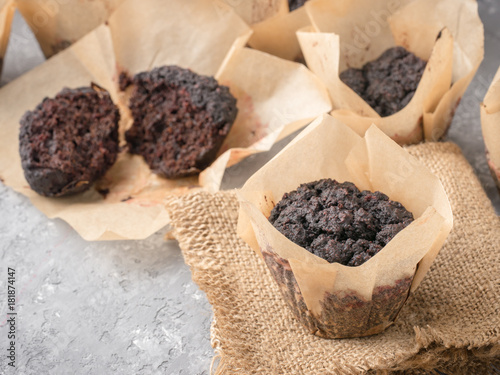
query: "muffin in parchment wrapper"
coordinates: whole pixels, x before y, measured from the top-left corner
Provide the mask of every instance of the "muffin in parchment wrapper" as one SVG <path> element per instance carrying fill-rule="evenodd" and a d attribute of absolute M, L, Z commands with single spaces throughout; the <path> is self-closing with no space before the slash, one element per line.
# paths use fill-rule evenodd
<path fill-rule="evenodd" d="M 71 0 L 67 1 L 45 0 L 15 0 L 18 8 L 25 20 L 32 30 L 37 39 L 44 54 L 47 58 L 67 48 L 89 32 L 107 20 L 112 13 L 125 0 L 81 0 L 77 1 Z"/>
<path fill-rule="evenodd" d="M 369 127 L 363 139 L 347 126 L 327 114 L 315 120 L 281 152 L 251 177 L 238 193 L 240 202 L 238 233 L 256 252 L 260 253 L 280 288 L 284 298 L 295 315 L 310 332 L 325 338 L 359 337 L 379 333 L 392 324 L 411 292 L 416 289 L 426 274 L 452 228 L 453 218 L 448 199 L 439 179 L 375 126 Z M 414 215 L 415 220 L 398 234 L 377 254 L 360 266 L 350 267 L 335 263 L 329 263 L 289 240 L 278 231 L 268 220 L 271 210 L 285 193 L 296 189 L 300 184 L 319 180 L 325 178 L 352 182 L 361 190 L 380 191 L 401 204 Z"/>
<path fill-rule="evenodd" d="M 230 7 L 221 2 L 215 6 L 213 0 L 186 3 L 179 0 L 171 2 L 168 7 L 160 7 L 161 0 L 134 1 L 128 0 L 109 19 L 118 74 L 124 73 L 130 76 L 163 65 L 178 65 L 200 74 L 213 75 L 219 83 L 228 87 L 237 100 L 238 114 L 212 165 L 200 173 L 199 178 L 188 178 L 191 185 L 199 185 L 210 191 L 218 190 L 225 169 L 252 154 L 269 150 L 274 143 L 296 130 L 304 126 L 321 113 L 327 113 L 332 108 L 329 96 L 323 83 L 303 65 L 278 58 L 259 51 L 244 47 L 251 33 L 249 29 Z M 154 35 L 147 33 L 137 34 L 131 26 L 130 14 L 141 15 L 140 19 L 146 19 L 150 28 L 154 28 Z M 118 95 L 125 112 L 130 89 Z M 190 22 L 187 28 L 185 19 L 170 15 L 177 7 L 177 13 L 189 14 Z M 203 27 L 197 25 L 209 18 L 211 25 Z M 240 30 L 240 35 L 236 38 L 227 30 Z M 185 38 L 179 38 L 180 30 L 184 30 Z M 170 23 L 163 20 L 169 17 Z M 141 24 L 146 21 L 137 21 Z"/>
<path fill-rule="evenodd" d="M 60 218 L 66 221 L 86 240 L 143 239 L 164 227 L 170 222 L 163 200 L 169 196 L 185 194 L 196 189 L 218 190 L 225 168 L 253 153 L 269 150 L 276 141 L 331 109 L 329 96 L 322 82 L 304 66 L 244 47 L 250 31 L 248 27 L 230 7 L 222 3 L 215 6 L 213 0 L 193 0 L 188 2 L 181 0 L 127 0 L 113 13 L 106 24 L 100 26 L 74 44 L 0 90 L 0 143 L 3 151 L 0 155 L 0 176 L 5 184 L 28 197 L 34 205 L 51 218 Z M 119 128 L 122 146 L 126 145 L 122 135 L 133 123 L 127 104 L 127 93 L 118 90 L 118 77 L 120 73 L 134 74 L 164 65 L 177 65 L 203 75 L 215 76 L 219 83 L 227 86 L 237 99 L 238 115 L 214 162 L 199 175 L 176 179 L 166 179 L 152 172 L 141 156 L 127 153 L 125 148 L 111 169 L 87 191 L 76 195 L 54 199 L 42 197 L 31 190 L 24 177 L 18 150 L 19 120 L 27 110 L 31 110 L 46 97 L 52 97 L 65 87 L 73 88 L 88 86 L 93 82 L 107 90 L 120 109 L 121 117 Z"/>
<path fill-rule="evenodd" d="M 477 2 L 473 0 L 417 0 L 413 1 L 359 0 L 350 1 L 316 0 L 305 4 L 312 23 L 312 27 L 301 30 L 297 34 L 308 67 L 324 81 L 330 93 L 334 109 L 331 115 L 348 125 L 361 135 L 374 123 L 386 134 L 401 144 L 417 143 L 423 140 L 434 141 L 441 139 L 447 130 L 462 96 L 475 74 L 484 56 L 484 31 L 477 9 Z M 407 105 L 392 115 L 382 117 L 354 91 L 340 80 L 339 74 L 350 68 L 362 68 L 364 64 L 378 58 L 385 50 L 400 45 L 428 63 L 413 97 Z"/>
<path fill-rule="evenodd" d="M 482 131 L 485 144 L 489 168 L 498 188 L 500 189 L 500 68 L 499 68 L 480 106 Z"/>
<path fill-rule="evenodd" d="M 14 0 L 0 0 L 0 77 L 2 72 L 3 62 L 7 48 L 10 33 L 11 29 L 12 21 L 14 15 L 15 9 Z"/>

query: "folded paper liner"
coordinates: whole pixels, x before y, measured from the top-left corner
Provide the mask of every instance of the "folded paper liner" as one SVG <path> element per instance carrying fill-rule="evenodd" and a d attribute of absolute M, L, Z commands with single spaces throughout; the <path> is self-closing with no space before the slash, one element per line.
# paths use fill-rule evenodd
<path fill-rule="evenodd" d="M 185 261 L 191 268 L 193 279 L 206 294 L 214 313 L 211 332 L 212 344 L 216 352 L 213 366 L 216 374 L 346 374 L 375 373 L 386 374 L 399 369 L 401 374 L 423 374 L 425 370 L 438 370 L 446 374 L 462 375 L 494 373 L 494 367 L 500 368 L 500 329 L 498 276 L 500 272 L 500 222 L 471 167 L 455 144 L 431 142 L 406 148 L 416 158 L 441 180 L 455 216 L 453 230 L 418 289 L 411 295 L 395 323 L 381 334 L 363 338 L 326 340 L 313 335 L 306 331 L 288 308 L 275 281 L 261 258 L 236 233 L 239 204 L 234 192 L 220 192 L 214 195 L 202 192 L 171 200 L 168 206 Z"/>
<path fill-rule="evenodd" d="M 296 31 L 311 24 L 308 16 L 304 7 L 300 7 L 290 12 L 287 0 L 224 0 L 226 4 L 232 6 L 235 10 L 252 28 L 252 35 L 248 42 L 249 46 L 255 49 L 292 61 L 303 61 L 303 58 L 296 35 Z"/>
<path fill-rule="evenodd" d="M 222 0 L 228 5 L 232 7 L 235 11 L 247 24 L 252 25 L 260 22 L 271 17 L 288 13 L 288 4 L 287 0 Z"/>
<path fill-rule="evenodd" d="M 249 40 L 249 45 L 253 48 L 269 53 L 282 58 L 294 61 L 302 61 L 303 57 L 296 34 L 298 30 L 310 25 L 311 23 L 307 14 L 304 6 L 298 8 L 289 13 L 287 5 L 287 12 L 277 14 L 258 23 L 252 25 L 253 34 Z"/>
<path fill-rule="evenodd" d="M 321 78 L 329 90 L 334 109 L 332 115 L 350 126 L 361 136 L 374 123 L 388 135 L 401 144 L 417 143 L 422 140 L 438 140 L 446 133 L 461 98 L 476 72 L 484 56 L 484 42 L 483 27 L 477 11 L 477 3 L 473 0 L 420 0 L 410 1 L 360 0 L 346 1 L 314 0 L 305 5 L 313 26 L 297 32 L 301 48 L 309 68 Z M 390 116 L 381 117 L 357 94 L 339 79 L 339 74 L 350 67 L 361 68 L 364 64 L 377 58 L 386 50 L 395 46 L 402 46 L 428 62 L 414 97 L 405 108 Z"/>
<path fill-rule="evenodd" d="M 62 1 L 46 0 L 12 0 L 18 3 L 20 11 L 33 31 L 46 57 L 50 57 L 68 47 L 107 19 L 125 0 Z M 271 17 L 288 14 L 288 5 L 287 0 L 221 0 L 228 6 L 232 7 L 237 14 L 249 25 L 261 22 Z M 211 5 L 216 9 L 220 8 L 220 1 L 214 0 Z"/>
<path fill-rule="evenodd" d="M 102 25 L 70 47 L 0 90 L 0 176 L 6 185 L 25 195 L 50 218 L 60 218 L 66 221 L 86 240 L 143 239 L 170 223 L 163 205 L 163 199 L 170 194 L 183 194 L 202 185 L 211 190 L 218 190 L 226 166 L 233 164 L 252 153 L 268 150 L 276 140 L 310 121 L 314 117 L 331 109 L 328 93 L 321 82 L 303 66 L 242 47 L 248 38 L 249 27 L 227 6 L 219 4 L 216 8 L 211 0 L 182 1 L 142 0 L 128 0 L 109 18 L 109 26 Z M 201 74 L 214 75 L 226 84 L 237 98 L 238 116 L 221 150 L 219 159 L 204 171 L 204 176 L 169 180 L 154 175 L 140 156 L 122 153 L 110 171 L 87 192 L 64 198 L 45 198 L 30 190 L 22 172 L 18 150 L 19 120 L 26 110 L 32 110 L 45 96 L 52 97 L 64 87 L 88 86 L 92 81 L 108 90 L 121 111 L 120 134 L 132 124 L 124 94 L 117 90 L 117 73 L 124 71 L 131 74 L 169 64 L 179 65 Z"/>
<path fill-rule="evenodd" d="M 492 175 L 500 190 L 500 68 L 499 68 L 489 88 L 481 105 L 481 119 L 482 131 L 487 153 L 488 161 Z"/>
<path fill-rule="evenodd" d="M 36 37 L 44 54 L 47 58 L 65 49 L 89 32 L 107 20 L 112 13 L 124 0 L 108 0 L 74 1 L 34 0 L 15 0 L 19 10 Z"/>
<path fill-rule="evenodd" d="M 36 36 L 39 43 L 46 57 L 49 57 L 68 47 L 106 20 L 125 0 L 64 1 L 44 0 L 15 0 L 19 5 L 19 9 Z M 227 6 L 231 6 L 240 17 L 249 25 L 256 23 L 275 15 L 288 13 L 287 0 L 222 0 Z M 219 7 L 218 0 L 213 0 L 213 7 Z"/>
<path fill-rule="evenodd" d="M 328 337 L 360 336 L 379 332 L 391 324 L 395 317 L 378 316 L 375 310 L 378 289 L 391 287 L 398 290 L 401 283 L 409 285 L 401 293 L 403 300 L 411 283 L 411 292 L 417 288 L 452 228 L 453 218 L 448 200 L 440 182 L 428 169 L 419 163 L 375 126 L 370 127 L 363 139 L 347 126 L 328 115 L 324 115 L 313 122 L 290 144 L 249 179 L 238 193 L 241 200 L 240 220 L 238 230 L 244 240 L 258 253 L 263 252 L 266 257 L 272 256 L 279 260 L 265 260 L 272 264 L 278 261 L 280 269 L 290 267 L 299 289 L 289 302 L 315 334 Z M 360 190 L 381 191 L 413 213 L 415 221 L 396 235 L 379 253 L 361 266 L 350 267 L 335 263 L 331 264 L 292 242 L 275 229 L 268 219 L 272 209 L 285 193 L 296 189 L 300 184 L 319 180 L 328 177 L 339 182 L 353 182 Z M 327 303 L 328 295 L 341 298 L 350 293 L 357 296 L 367 304 L 373 303 L 371 313 L 378 319 L 362 316 L 366 321 L 358 327 L 339 327 L 335 317 L 330 314 L 332 304 Z M 307 306 L 307 314 L 301 312 L 302 298 Z"/>
<path fill-rule="evenodd" d="M 2 71 L 3 62 L 7 47 L 11 28 L 12 20 L 14 15 L 15 9 L 14 0 L 0 0 L 0 76 Z"/>

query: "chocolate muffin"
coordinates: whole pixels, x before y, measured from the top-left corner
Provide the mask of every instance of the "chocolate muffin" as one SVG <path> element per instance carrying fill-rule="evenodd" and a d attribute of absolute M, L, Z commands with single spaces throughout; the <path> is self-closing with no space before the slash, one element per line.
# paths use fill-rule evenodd
<path fill-rule="evenodd" d="M 134 86 L 129 105 L 134 121 L 132 126 L 126 133 L 126 139 L 131 153 L 142 155 L 153 172 L 168 178 L 177 178 L 192 175 L 200 172 L 213 162 L 237 115 L 236 100 L 229 91 L 228 87 L 219 85 L 214 78 L 197 74 L 189 70 L 174 66 L 163 66 L 150 71 L 137 74 L 130 82 Z"/>
<path fill-rule="evenodd" d="M 400 231 L 413 221 L 413 215 L 399 203 L 391 200 L 382 192 L 361 191 L 353 184 L 349 182 L 340 183 L 330 179 L 324 179 L 300 185 L 298 189 L 284 195 L 271 212 L 269 220 L 274 227 L 290 240 L 331 263 L 337 262 L 349 266 L 359 266 L 375 255 Z"/>
<path fill-rule="evenodd" d="M 340 74 L 340 79 L 351 88 L 359 95 L 382 117 L 391 115 L 397 112 L 406 106 L 410 101 L 415 93 L 427 63 L 402 47 L 395 47 L 387 50 L 377 59 L 364 65 L 362 69 L 349 68 Z"/>
<path fill-rule="evenodd" d="M 42 196 L 56 197 L 81 192 L 89 188 L 92 183 L 104 175 L 115 162 L 119 148 L 118 143 L 118 123 L 120 119 L 119 111 L 107 91 L 95 85 L 84 87 L 73 89 L 65 88 L 53 98 L 46 98 L 32 111 L 27 111 L 20 121 L 20 155 L 25 177 L 32 189 Z"/>
<path fill-rule="evenodd" d="M 294 10 L 303 6 L 308 0 L 288 0 L 288 3 L 290 12 Z"/>

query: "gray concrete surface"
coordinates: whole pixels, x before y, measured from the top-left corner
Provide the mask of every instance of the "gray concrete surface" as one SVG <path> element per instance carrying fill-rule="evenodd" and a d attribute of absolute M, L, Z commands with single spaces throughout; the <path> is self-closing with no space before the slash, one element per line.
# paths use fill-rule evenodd
<path fill-rule="evenodd" d="M 211 310 L 205 296 L 192 281 L 189 271 L 175 242 L 163 242 L 162 231 L 143 241 L 87 242 L 83 240 L 65 223 L 59 220 L 49 220 L 29 203 L 28 199 L 0 185 L 0 374 L 208 374 L 213 353 L 209 337 Z M 485 24 L 486 42 L 486 58 L 460 106 L 447 138 L 459 144 L 476 171 L 496 208 L 500 213 L 500 198 L 487 168 L 480 127 L 478 106 L 500 62 L 500 3 L 496 0 L 479 0 L 480 13 Z M 44 61 L 42 55 L 32 35 L 20 17 L 16 15 L 4 67 L 3 85 Z M 16 349 L 17 371 L 7 368 L 7 267 L 15 268 L 17 296 Z M 224 181 L 224 188 L 237 187 L 285 144 L 286 140 L 265 155 L 256 155 L 227 171 Z"/>
<path fill-rule="evenodd" d="M 0 184 L 0 374 L 73 374 L 208 374 L 213 354 L 209 334 L 212 312 L 204 294 L 192 281 L 189 268 L 185 265 L 180 250 L 174 241 L 164 242 L 162 231 L 142 241 L 86 242 L 67 224 L 60 220 L 50 220 L 31 205 L 28 199 Z M 7 83 L 45 60 L 33 36 L 20 16 L 16 14 L 5 63 L 2 83 Z M 8 326 L 6 322 L 7 302 L 7 267 L 15 268 L 17 296 L 16 357 L 17 371 L 6 366 Z"/>

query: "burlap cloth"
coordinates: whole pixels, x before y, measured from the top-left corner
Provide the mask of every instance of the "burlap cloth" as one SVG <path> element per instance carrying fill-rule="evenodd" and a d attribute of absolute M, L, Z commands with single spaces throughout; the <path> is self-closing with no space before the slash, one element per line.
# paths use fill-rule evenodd
<path fill-rule="evenodd" d="M 288 309 L 276 285 L 264 263 L 235 233 L 239 206 L 234 192 L 221 192 L 214 195 L 202 192 L 167 202 L 175 232 L 187 264 L 191 267 L 193 280 L 205 291 L 214 313 L 211 335 L 216 354 L 213 372 L 220 374 L 334 374 L 385 373 L 397 370 L 408 373 L 420 373 L 424 370 L 438 370 L 448 374 L 490 374 L 500 370 L 500 222 L 472 169 L 456 145 L 448 143 L 429 143 L 410 147 L 408 151 L 431 169 L 442 181 L 454 212 L 454 228 L 447 241 L 420 287 L 409 299 L 395 324 L 381 334 L 365 338 L 333 340 L 321 339 L 306 332 Z"/>

